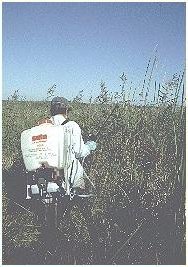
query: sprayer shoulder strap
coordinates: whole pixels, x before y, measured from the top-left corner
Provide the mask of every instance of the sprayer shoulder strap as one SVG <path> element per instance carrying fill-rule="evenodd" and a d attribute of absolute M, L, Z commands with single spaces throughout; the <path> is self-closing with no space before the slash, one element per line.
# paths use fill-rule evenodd
<path fill-rule="evenodd" d="M 68 121 L 69 123 L 69 119 L 67 119 L 60 125 L 65 125 Z"/>

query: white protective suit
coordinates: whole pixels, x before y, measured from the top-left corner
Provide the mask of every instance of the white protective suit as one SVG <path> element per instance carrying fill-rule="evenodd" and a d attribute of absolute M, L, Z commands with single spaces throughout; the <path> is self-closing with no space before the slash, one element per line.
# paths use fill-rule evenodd
<path fill-rule="evenodd" d="M 76 122 L 72 121 L 68 121 L 68 122 L 61 126 L 64 127 L 67 132 L 69 136 L 69 145 L 70 149 L 69 150 L 71 161 L 72 164 L 68 165 L 70 166 L 64 169 L 65 182 L 67 183 L 68 182 L 69 184 L 70 175 L 71 177 L 71 183 L 73 184 L 73 188 L 78 187 L 85 190 L 84 173 L 83 167 L 78 158 L 85 157 L 90 154 L 90 150 L 88 146 L 84 143 L 81 133 L 81 130 L 79 126 Z M 50 118 L 50 119 L 54 125 L 60 125 L 66 120 L 63 115 L 56 115 Z"/>

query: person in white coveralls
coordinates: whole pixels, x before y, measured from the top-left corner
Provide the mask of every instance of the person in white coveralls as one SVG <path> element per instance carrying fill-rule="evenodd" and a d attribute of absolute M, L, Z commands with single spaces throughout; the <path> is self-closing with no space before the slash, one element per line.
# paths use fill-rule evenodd
<path fill-rule="evenodd" d="M 69 139 L 71 143 L 70 155 L 71 163 L 67 169 L 64 169 L 64 177 L 66 182 L 71 181 L 73 192 L 77 194 L 83 193 L 85 189 L 84 172 L 82 164 L 81 164 L 79 159 L 84 158 L 90 154 L 92 150 L 96 150 L 96 142 L 92 141 L 88 141 L 84 143 L 79 125 L 74 121 L 68 120 L 68 114 L 70 110 L 68 100 L 63 97 L 54 97 L 51 102 L 51 116 L 50 121 L 55 125 L 62 125 L 69 134 Z"/>

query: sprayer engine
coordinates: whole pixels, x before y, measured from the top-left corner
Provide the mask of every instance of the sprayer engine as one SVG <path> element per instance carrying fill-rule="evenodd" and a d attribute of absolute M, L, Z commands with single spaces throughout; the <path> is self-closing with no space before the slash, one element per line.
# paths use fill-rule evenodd
<path fill-rule="evenodd" d="M 63 194 L 65 192 L 64 187 L 63 175 L 61 174 L 60 176 L 59 171 L 58 171 L 53 168 L 47 168 L 43 165 L 42 164 L 41 168 L 36 169 L 36 171 L 31 171 L 27 172 L 27 194 L 26 199 L 30 199 L 34 198 L 41 199 L 51 199 L 55 200 L 58 196 L 59 194 Z"/>

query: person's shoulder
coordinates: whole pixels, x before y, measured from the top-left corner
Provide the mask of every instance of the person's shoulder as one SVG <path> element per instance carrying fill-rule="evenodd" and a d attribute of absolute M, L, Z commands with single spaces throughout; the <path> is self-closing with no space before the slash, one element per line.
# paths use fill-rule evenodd
<path fill-rule="evenodd" d="M 80 130 L 80 127 L 77 122 L 70 120 L 66 123 L 66 124 L 74 128 L 79 128 Z"/>
<path fill-rule="evenodd" d="M 77 135 L 81 134 L 81 129 L 77 122 L 70 120 L 65 124 L 65 127 L 71 131 L 72 133 Z"/>

